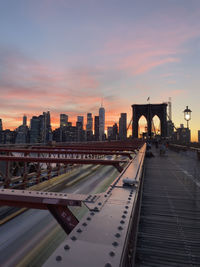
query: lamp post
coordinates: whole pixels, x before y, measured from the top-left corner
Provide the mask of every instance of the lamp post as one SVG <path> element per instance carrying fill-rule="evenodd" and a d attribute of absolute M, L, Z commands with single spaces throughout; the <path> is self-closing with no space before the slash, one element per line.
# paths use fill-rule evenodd
<path fill-rule="evenodd" d="M 188 107 L 187 105 L 186 108 L 184 111 L 184 118 L 187 122 L 187 128 L 189 128 L 189 120 L 191 120 L 191 112 L 192 112 Z"/>

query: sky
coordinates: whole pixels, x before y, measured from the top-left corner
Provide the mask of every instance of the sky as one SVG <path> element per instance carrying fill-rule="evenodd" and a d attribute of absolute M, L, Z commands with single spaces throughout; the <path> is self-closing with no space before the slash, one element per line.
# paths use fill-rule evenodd
<path fill-rule="evenodd" d="M 59 113 L 69 114 L 69 120 L 75 122 L 77 115 L 86 115 L 88 111 L 97 116 L 102 98 L 106 113 L 107 126 L 119 121 L 120 113 L 127 112 L 129 122 L 132 116 L 131 104 L 146 104 L 149 96 L 151 104 L 167 102 L 170 96 L 172 100 L 172 118 L 177 128 L 181 123 L 185 123 L 182 111 L 188 106 L 192 111 L 192 118 L 189 124 L 192 132 L 192 140 L 197 141 L 197 132 L 200 128 L 200 7 L 200 0 L 72 0 L 0 0 L 0 118 L 2 118 L 4 129 L 9 128 L 14 129 L 22 123 L 22 117 L 25 113 L 29 120 L 34 115 L 38 115 L 49 109 L 53 128 L 59 127 Z"/>

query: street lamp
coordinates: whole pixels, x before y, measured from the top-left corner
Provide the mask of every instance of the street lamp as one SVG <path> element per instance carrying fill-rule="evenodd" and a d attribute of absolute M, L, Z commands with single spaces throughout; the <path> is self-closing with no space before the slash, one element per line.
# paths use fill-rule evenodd
<path fill-rule="evenodd" d="M 187 105 L 186 108 L 184 111 L 184 118 L 187 122 L 187 128 L 189 128 L 189 120 L 191 120 L 191 112 L 192 112 L 188 107 Z"/>

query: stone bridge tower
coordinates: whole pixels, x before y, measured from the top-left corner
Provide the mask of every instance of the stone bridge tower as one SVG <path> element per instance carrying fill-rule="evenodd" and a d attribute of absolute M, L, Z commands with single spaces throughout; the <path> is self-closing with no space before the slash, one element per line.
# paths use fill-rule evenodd
<path fill-rule="evenodd" d="M 167 104 L 165 103 L 161 103 L 163 104 L 152 104 L 136 105 L 138 104 L 132 105 L 133 116 L 132 127 L 132 137 L 134 138 L 138 138 L 138 122 L 141 116 L 143 116 L 146 118 L 147 122 L 148 133 L 148 137 L 151 137 L 152 121 L 154 116 L 156 115 L 159 117 L 161 125 L 161 137 L 166 137 L 167 135 Z"/>

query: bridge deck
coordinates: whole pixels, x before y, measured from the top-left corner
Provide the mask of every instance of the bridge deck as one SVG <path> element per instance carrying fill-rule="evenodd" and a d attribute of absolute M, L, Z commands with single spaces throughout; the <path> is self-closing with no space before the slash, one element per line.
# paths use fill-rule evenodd
<path fill-rule="evenodd" d="M 196 178 L 199 176 L 200 165 L 200 161 L 197 161 L 189 155 L 185 156 L 169 150 L 168 155 L 160 157 L 154 149 L 155 157 L 146 159 L 146 166 L 142 204 L 137 245 L 136 258 L 135 266 L 200 266 L 200 184 Z"/>

